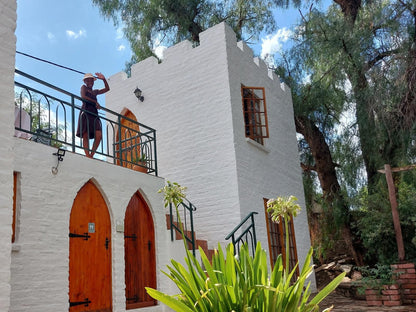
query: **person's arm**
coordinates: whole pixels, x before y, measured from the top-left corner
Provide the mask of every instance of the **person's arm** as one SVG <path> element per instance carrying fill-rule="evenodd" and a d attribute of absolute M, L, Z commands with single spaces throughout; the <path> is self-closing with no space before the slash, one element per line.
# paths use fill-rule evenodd
<path fill-rule="evenodd" d="M 95 73 L 96 77 L 99 79 L 103 80 L 105 87 L 102 89 L 97 90 L 97 94 L 102 94 L 109 91 L 110 89 L 109 85 L 104 75 L 100 73 Z"/>

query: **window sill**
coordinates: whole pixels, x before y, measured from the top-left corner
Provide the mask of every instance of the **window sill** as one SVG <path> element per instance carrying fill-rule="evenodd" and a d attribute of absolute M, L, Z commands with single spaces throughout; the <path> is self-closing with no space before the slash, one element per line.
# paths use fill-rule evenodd
<path fill-rule="evenodd" d="M 247 142 L 260 150 L 266 153 L 270 153 L 270 149 L 269 149 L 263 145 L 260 144 L 253 140 L 253 139 L 246 137 L 246 142 Z"/>

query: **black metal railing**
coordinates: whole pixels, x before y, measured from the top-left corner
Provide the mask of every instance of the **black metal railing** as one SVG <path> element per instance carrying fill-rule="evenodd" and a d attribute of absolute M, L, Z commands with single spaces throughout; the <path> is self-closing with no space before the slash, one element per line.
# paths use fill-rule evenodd
<path fill-rule="evenodd" d="M 102 125 L 102 140 L 95 153 L 97 158 L 122 166 L 134 169 L 138 167 L 141 171 L 157 175 L 156 131 L 132 119 L 102 107 L 97 115 L 86 111 L 82 106 L 83 100 L 78 96 L 59 88 L 16 69 L 17 77 L 29 81 L 25 84 L 15 81 L 15 135 L 34 141 L 68 150 L 75 153 L 84 154 L 84 148 L 82 144 L 82 138 L 76 137 L 77 127 L 81 121 L 90 122 L 89 118 L 78 118 L 82 114 L 90 114 L 99 119 Z M 88 148 L 91 152 L 91 142 Z"/>
<path fill-rule="evenodd" d="M 257 242 L 256 237 L 254 217 L 255 214 L 259 214 L 256 212 L 252 212 L 244 218 L 231 232 L 231 233 L 227 235 L 225 239 L 227 240 L 231 239 L 234 246 L 234 253 L 239 254 L 240 247 L 242 243 L 247 243 L 249 248 L 252 252 L 254 258 L 254 256 Z M 237 237 L 237 233 L 241 233 L 238 235 Z"/>
<path fill-rule="evenodd" d="M 174 237 L 178 232 L 181 236 L 181 226 L 182 224 L 185 239 L 188 249 L 192 250 L 194 257 L 195 255 L 195 247 L 196 249 L 195 237 L 193 219 L 193 212 L 196 211 L 196 207 L 186 199 L 179 205 L 178 209 L 173 209 L 173 206 L 170 202 L 170 222 L 171 240 L 174 241 Z"/>

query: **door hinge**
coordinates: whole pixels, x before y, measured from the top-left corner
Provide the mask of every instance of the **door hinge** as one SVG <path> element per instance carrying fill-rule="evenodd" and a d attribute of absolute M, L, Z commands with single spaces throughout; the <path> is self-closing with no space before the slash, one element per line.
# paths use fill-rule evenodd
<path fill-rule="evenodd" d="M 136 234 L 131 234 L 133 235 L 125 235 L 124 238 L 130 238 L 134 241 L 136 241 L 137 237 Z"/>
<path fill-rule="evenodd" d="M 83 238 L 84 240 L 88 240 L 91 236 L 87 233 L 82 234 L 70 233 L 69 232 L 69 237 L 72 238 Z"/>
<path fill-rule="evenodd" d="M 127 301 L 131 301 L 138 302 L 138 296 L 136 295 L 133 296 L 135 297 L 126 298 Z"/>
<path fill-rule="evenodd" d="M 74 302 L 69 301 L 69 306 L 71 307 L 81 305 L 83 305 L 87 307 L 92 302 L 87 298 L 86 297 L 84 301 Z"/>
<path fill-rule="evenodd" d="M 110 242 L 108 238 L 106 236 L 105 245 L 106 250 L 108 250 L 109 245 L 109 241 Z"/>

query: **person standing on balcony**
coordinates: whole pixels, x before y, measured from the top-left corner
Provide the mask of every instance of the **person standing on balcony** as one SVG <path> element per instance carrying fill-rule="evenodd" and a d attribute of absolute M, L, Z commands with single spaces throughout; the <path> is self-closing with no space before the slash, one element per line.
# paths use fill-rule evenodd
<path fill-rule="evenodd" d="M 96 151 L 101 141 L 102 135 L 102 127 L 101 122 L 98 116 L 98 109 L 101 108 L 97 100 L 97 95 L 102 94 L 110 90 L 108 83 L 104 75 L 100 73 L 95 73 L 96 77 L 95 77 L 90 73 L 85 74 L 83 79 L 84 83 L 81 87 L 81 98 L 87 100 L 82 103 L 82 110 L 79 115 L 78 126 L 76 136 L 82 138 L 82 143 L 86 157 L 92 158 Z M 93 89 L 94 82 L 97 78 L 103 80 L 105 87 L 102 89 Z M 89 149 L 89 140 L 94 138 L 94 142 L 91 151 Z"/>

